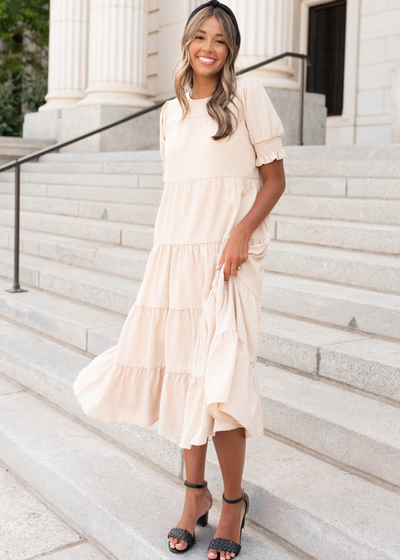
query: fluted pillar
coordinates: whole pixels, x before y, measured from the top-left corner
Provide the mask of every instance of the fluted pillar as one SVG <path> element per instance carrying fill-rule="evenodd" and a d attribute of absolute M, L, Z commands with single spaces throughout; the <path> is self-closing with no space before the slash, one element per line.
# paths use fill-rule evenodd
<path fill-rule="evenodd" d="M 157 98 L 162 99 L 175 95 L 173 90 L 175 67 L 181 55 L 181 47 L 180 40 L 182 36 L 187 19 L 190 13 L 202 1 L 186 0 L 178 0 L 180 1 L 162 2 L 159 3 L 159 22 L 158 45 L 158 71 Z"/>
<path fill-rule="evenodd" d="M 49 67 L 48 76 L 48 92 L 45 98 L 46 104 L 40 107 L 39 111 L 53 110 L 73 106 L 83 97 L 87 82 L 88 20 L 88 8 L 89 0 L 50 0 L 50 7 Z"/>
<path fill-rule="evenodd" d="M 90 28 L 88 86 L 85 92 L 85 97 L 78 105 L 92 105 L 96 104 L 125 106 L 146 107 L 150 104 L 148 100 L 146 67 L 147 53 L 147 0 L 90 0 Z"/>
<path fill-rule="evenodd" d="M 400 143 L 400 63 L 398 63 L 393 73 L 392 90 L 392 108 L 391 139 L 392 143 Z"/>
<path fill-rule="evenodd" d="M 228 0 L 224 2 L 234 11 L 241 31 L 242 42 L 238 60 L 238 68 L 242 69 L 287 51 L 293 51 L 294 7 L 294 0 L 254 0 L 250 2 L 244 2 L 240 0 Z M 253 71 L 262 81 L 265 86 L 294 89 L 298 86 L 292 79 L 294 74 L 293 69 L 293 59 L 286 57 Z"/>

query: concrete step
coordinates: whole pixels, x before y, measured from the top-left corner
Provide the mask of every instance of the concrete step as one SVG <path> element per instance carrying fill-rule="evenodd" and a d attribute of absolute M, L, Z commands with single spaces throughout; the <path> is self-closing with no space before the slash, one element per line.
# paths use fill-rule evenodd
<path fill-rule="evenodd" d="M 328 383 L 292 373 L 284 369 L 257 362 L 256 367 L 263 409 L 264 427 L 268 434 L 277 436 L 311 454 L 349 470 L 354 469 L 363 477 L 391 484 L 400 493 L 400 408 L 370 398 L 341 388 Z"/>
<path fill-rule="evenodd" d="M 39 161 L 41 163 L 53 163 L 57 162 L 66 163 L 101 163 L 108 162 L 112 163 L 123 162 L 142 162 L 161 161 L 161 156 L 159 150 L 136 150 L 138 151 L 110 152 L 73 152 L 69 153 L 64 151 L 57 153 L 52 153 L 42 156 Z"/>
<path fill-rule="evenodd" d="M 148 164 L 149 168 L 149 173 L 145 173 L 135 174 L 123 172 L 124 164 L 119 164 L 122 169 L 116 168 L 108 173 L 77 173 L 25 172 L 21 171 L 21 184 L 27 183 L 45 185 L 61 185 L 105 187 L 103 186 L 127 188 L 163 188 L 164 184 L 162 178 L 163 170 L 162 165 L 152 162 Z M 0 182 L 11 183 L 14 181 L 14 173 L 2 172 L 0 175 Z"/>
<path fill-rule="evenodd" d="M 158 435 L 158 421 L 149 428 L 123 424 L 105 423 L 86 416 L 76 399 L 72 389 L 73 383 L 79 372 L 93 359 L 84 354 L 37 333 L 30 331 L 19 325 L 12 324 L 0 319 L 0 372 L 6 373 L 14 380 L 44 398 L 81 422 L 119 443 L 175 476 L 182 476 L 182 454 L 178 438 L 169 438 Z"/>
<path fill-rule="evenodd" d="M 400 348 L 398 343 L 375 338 L 369 335 L 362 335 L 272 313 L 262 312 L 261 323 L 259 356 L 271 363 L 291 368 L 296 371 L 314 376 L 320 376 L 390 400 L 394 402 L 400 401 Z M 134 281 L 102 273 L 78 268 L 73 268 L 45 259 L 23 255 L 25 259 L 20 264 L 20 281 L 49 292 L 93 305 L 112 312 L 127 315 L 136 298 L 140 285 L 140 280 Z M 0 254 L 0 275 L 11 279 L 13 274 L 11 252 L 4 252 L 8 261 Z M 101 342 L 108 339 L 104 335 L 102 339 L 96 338 L 94 343 L 98 349 Z"/>
<path fill-rule="evenodd" d="M 68 185 L 49 185 L 34 183 L 21 183 L 21 200 L 27 197 L 47 197 L 55 199 L 60 199 L 90 201 L 98 202 L 102 201 L 107 202 L 115 202 L 135 204 L 149 204 L 159 206 L 162 194 L 162 189 L 140 188 L 103 187 Z M 13 183 L 6 183 L 0 183 L 0 193 L 13 196 L 15 187 Z"/>
<path fill-rule="evenodd" d="M 20 478 L 13 473 L 9 466 L 1 462 L 0 467 L 0 492 L 1 498 L 0 523 L 2 530 L 0 541 L 2 553 L 2 560 L 27 560 L 44 556 L 51 560 L 106 560 L 107 557 L 91 544 L 81 534 L 70 527 L 58 516 L 29 489 L 24 486 Z M 18 387 L 13 384 L 0 380 L 0 395 L 18 391 Z"/>
<path fill-rule="evenodd" d="M 265 430 L 304 447 L 307 452 L 320 454 L 324 460 L 334 461 L 348 468 L 356 469 L 363 476 L 370 477 L 400 487 L 400 409 L 324 382 L 323 378 L 312 379 L 257 362 L 256 369 L 261 395 Z M 54 402 L 83 421 L 88 421 L 103 427 L 107 424 L 89 420 L 77 406 L 71 388 L 74 377 L 87 362 L 86 357 L 77 355 L 73 350 L 65 348 L 56 341 L 41 338 L 40 332 L 63 342 L 71 343 L 62 332 L 62 324 L 71 330 L 71 318 L 65 315 L 76 307 L 84 323 L 74 330 L 83 330 L 91 316 L 82 316 L 80 308 L 73 303 L 66 313 L 60 305 L 38 316 L 37 309 L 40 303 L 46 308 L 53 296 L 39 292 L 39 299 L 34 300 L 35 293 L 31 291 L 24 294 L 7 294 L 8 300 L 14 298 L 14 309 L 9 305 L 5 312 L 4 300 L 0 298 L 0 314 L 20 324 L 7 324 L 0 320 L 0 370 L 13 372 L 13 376 L 23 385 Z M 118 343 L 120 327 L 116 326 L 100 325 L 88 332 L 89 351 L 93 356 Z M 121 442 L 121 436 L 115 432 L 111 435 Z M 25 331 L 25 326 L 39 332 Z M 17 316 L 12 312 L 18 308 L 19 312 Z M 95 345 L 96 336 L 102 338 Z M 33 312 L 29 313 L 30 302 Z"/>
<path fill-rule="evenodd" d="M 263 289 L 261 299 L 262 306 L 265 310 L 285 314 L 297 318 L 304 318 L 321 323 L 364 333 L 369 333 L 389 338 L 400 339 L 400 297 L 396 295 L 334 284 L 271 272 L 267 272 L 263 281 Z M 24 267 L 32 263 L 34 267 L 40 267 L 41 260 L 26 261 L 25 256 L 41 257 L 65 264 L 120 276 L 138 282 L 142 280 L 149 253 L 112 245 L 94 245 L 92 241 L 76 240 L 66 237 L 22 230 L 20 242 L 21 255 L 20 260 Z M 145 231 L 139 225 L 131 242 L 145 250 L 150 250 L 152 243 L 152 231 Z M 4 275 L 12 279 L 13 269 L 13 256 L 7 251 L 0 254 L 1 269 Z M 13 249 L 13 229 L 2 226 L 0 230 L 0 246 L 4 249 Z M 49 264 L 45 260 L 44 265 L 47 269 Z M 107 276 L 106 284 L 111 281 Z"/>
<path fill-rule="evenodd" d="M 355 198 L 400 199 L 400 180 L 392 178 L 387 179 L 371 178 L 322 177 L 304 177 L 292 175 L 286 178 L 286 188 L 284 194 L 314 196 L 343 197 Z"/>
<path fill-rule="evenodd" d="M 1 457 L 28 483 L 47 500 L 60 510 L 68 521 L 96 540 L 119 560 L 132 560 L 132 549 L 136 558 L 170 558 L 167 534 L 181 514 L 185 491 L 182 481 L 155 468 L 148 463 L 107 441 L 23 389 L 17 392 L 1 395 L 2 409 L 0 413 L 0 423 Z M 242 536 L 243 551 L 250 556 L 278 560 L 294 560 L 299 557 L 272 541 L 247 518 L 246 526 Z M 195 555 L 206 554 L 208 544 L 215 532 L 220 513 L 217 495 L 206 528 L 197 527 Z"/>
<path fill-rule="evenodd" d="M 287 177 L 286 186 L 283 196 L 291 195 L 300 196 L 336 197 L 340 199 L 345 197 L 352 198 L 390 199 L 400 199 L 400 179 L 384 179 L 366 178 L 362 179 L 342 178 Z M 64 198 L 73 198 L 89 200 L 108 200 L 112 201 L 123 200 L 127 197 L 141 196 L 140 188 L 136 187 L 128 191 L 126 187 L 110 187 L 80 186 L 76 184 L 65 185 L 38 183 L 32 183 L 24 180 L 21 184 L 21 194 L 31 196 L 48 196 Z M 9 194 L 14 194 L 14 181 L 2 181 L 0 185 L 0 193 Z M 155 189 L 143 189 L 143 198 L 149 190 L 148 197 L 154 196 L 157 189 L 162 193 L 162 183 Z M 115 191 L 115 198 L 109 197 Z"/>
<path fill-rule="evenodd" d="M 397 519 L 400 509 L 400 495 L 349 473 L 274 439 L 264 436 L 248 440 L 243 477 L 243 486 L 250 496 L 249 518 L 258 524 L 287 541 L 317 560 L 378 560 L 399 559 L 400 550 L 400 536 Z M 218 488 L 217 495 L 222 493 L 223 485 L 215 449 L 210 447 L 206 468 L 210 486 Z"/>
<path fill-rule="evenodd" d="M 159 207 L 146 204 L 137 205 L 125 203 L 86 201 L 79 201 L 47 197 L 35 197 L 21 196 L 20 205 L 21 212 L 38 212 L 52 215 L 56 217 L 64 215 L 71 217 L 80 217 L 94 219 L 109 220 L 119 222 L 149 225 L 154 225 L 156 217 Z M 14 209 L 14 196 L 4 194 L 0 196 L 0 209 Z"/>
<path fill-rule="evenodd" d="M 132 545 L 141 558 L 167 556 L 166 535 L 170 527 L 165 525 L 165 507 L 168 507 L 168 519 L 179 519 L 184 496 L 182 483 L 107 441 L 26 391 L 3 394 L 0 421 L 1 457 L 25 480 L 56 507 L 63 511 L 65 517 L 99 542 L 119 559 L 132 559 Z M 293 554 L 275 545 L 254 528 L 264 528 L 298 550 L 318 560 L 336 560 L 342 557 L 348 560 L 397 560 L 400 549 L 400 539 L 397 527 L 397 517 L 400 510 L 400 495 L 339 469 L 278 441 L 263 436 L 248 440 L 243 485 L 250 498 L 250 507 L 242 537 L 243 550 L 255 558 L 293 558 Z M 210 445 L 207 463 L 207 478 L 214 497 L 214 505 L 210 512 L 210 525 L 204 530 L 197 529 L 197 550 L 206 548 L 217 527 L 222 489 L 222 481 L 215 450 Z M 161 497 L 166 504 L 164 508 L 155 508 Z"/>
<path fill-rule="evenodd" d="M 301 159 L 297 159 L 288 157 L 284 159 L 285 174 L 288 176 L 317 177 L 337 177 L 360 178 L 369 178 L 371 177 L 400 179 L 400 158 L 380 160 L 375 159 L 367 160 L 361 159 L 357 160 L 324 158 L 318 159 L 306 159 L 306 155 Z"/>
<path fill-rule="evenodd" d="M 381 255 L 359 251 L 323 247 L 272 240 L 268 249 L 269 253 L 266 262 L 266 271 L 275 272 L 334 283 L 358 287 L 400 295 L 400 262 L 395 255 Z M 21 228 L 31 230 L 56 234 L 118 245 L 146 247 L 149 251 L 154 241 L 149 229 L 143 231 L 136 226 L 143 225 L 150 228 L 148 217 L 154 207 L 141 207 L 147 209 L 142 218 L 142 224 L 129 225 L 117 222 L 76 217 L 54 216 L 37 212 L 21 211 Z M 12 210 L 0 211 L 0 225 L 12 227 L 14 219 Z M 125 274 L 116 270 L 116 274 Z"/>
<path fill-rule="evenodd" d="M 140 280 L 128 279 L 97 271 L 83 268 L 77 268 L 55 261 L 27 255 L 20 255 L 20 282 L 33 287 L 93 305 L 116 313 L 127 314 L 134 302 L 140 285 Z M 0 251 L 0 274 L 3 278 L 13 280 L 13 253 Z M 145 261 L 142 261 L 142 266 L 145 267 Z"/>
<path fill-rule="evenodd" d="M 400 225 L 400 200 L 367 199 L 343 197 L 320 197 L 314 196 L 310 197 L 306 196 L 287 195 L 281 197 L 274 208 L 274 214 L 278 215 L 303 217 L 332 220 L 345 220 L 357 223 L 358 222 L 380 224 L 389 224 Z"/>
<path fill-rule="evenodd" d="M 348 329 L 356 332 L 369 333 L 389 338 L 400 340 L 400 296 L 319 281 L 312 280 L 276 273 L 266 273 L 263 280 L 263 288 L 261 298 L 261 305 L 264 310 L 299 318 L 304 318 L 317 323 Z"/>
<path fill-rule="evenodd" d="M 304 244 L 272 241 L 268 249 L 269 253 L 266 262 L 266 271 L 316 280 L 368 289 L 394 294 L 400 294 L 400 262 L 397 256 L 391 255 L 380 255 L 359 251 L 313 246 Z"/>
<path fill-rule="evenodd" d="M 285 146 L 285 151 L 288 151 L 288 160 L 290 154 L 290 159 L 303 160 L 331 161 L 336 160 L 400 160 L 400 144 L 374 144 L 372 145 L 334 145 L 330 146 L 322 145 L 307 145 L 303 146 L 295 145 Z"/>
<path fill-rule="evenodd" d="M 22 211 L 20 215 L 20 225 L 22 230 L 27 230 L 46 235 L 51 234 L 66 236 L 71 239 L 71 245 L 86 240 L 96 241 L 95 248 L 100 244 L 107 244 L 143 247 L 150 249 L 149 243 L 153 244 L 154 226 L 147 226 L 143 224 L 130 224 L 108 220 L 102 220 L 79 217 L 63 216 L 59 216 L 37 212 L 30 212 Z M 0 211 L 0 225 L 12 228 L 14 223 L 14 211 L 4 209 Z"/>
<path fill-rule="evenodd" d="M 271 214 L 271 233 L 274 240 L 336 248 L 340 248 L 392 255 L 400 255 L 400 227 L 393 225 L 378 225 L 366 223 L 357 223 L 346 221 L 336 221 L 282 216 Z M 28 216 L 25 220 L 29 220 L 37 229 L 41 227 L 53 230 L 52 225 L 54 218 L 50 218 L 50 222 L 48 226 L 49 217 L 44 218 L 42 213 L 35 221 L 35 212 L 23 211 L 24 216 Z M 141 201 L 145 204 L 155 202 L 158 197 L 157 190 L 146 190 L 138 189 L 130 191 L 140 194 L 137 198 L 138 208 L 142 208 Z M 13 211 L 9 209 L 1 209 L 0 214 L 0 222 L 12 225 L 14 220 Z M 149 235 L 149 242 L 146 246 L 151 249 L 151 241 L 153 234 L 155 217 L 147 228 Z M 124 222 L 114 221 L 116 228 L 120 222 L 124 231 L 128 231 Z M 142 228 L 140 224 L 131 224 L 131 228 Z M 79 231 L 81 221 L 74 221 Z M 149 197 L 142 195 L 143 192 L 152 193 Z M 105 224 L 110 224 L 111 220 L 101 220 Z M 36 202 L 35 206 L 41 208 L 40 202 Z M 92 221 L 94 226 L 98 225 L 96 221 Z M 97 196 L 104 196 L 99 193 L 97 188 Z M 69 216 L 63 216 L 64 222 Z M 35 235 L 33 231 L 29 235 Z M 79 203 L 76 203 L 78 207 L 79 212 Z M 93 220 L 97 218 L 88 218 Z"/>
<path fill-rule="evenodd" d="M 153 174 L 156 169 L 158 173 L 163 170 L 162 165 L 161 156 L 157 159 L 128 161 L 83 162 L 32 162 L 24 163 L 21 167 L 21 174 L 38 173 L 44 174 L 48 173 L 78 174 L 88 174 L 93 173 L 98 174 L 102 173 L 107 174 L 125 174 L 132 175 Z"/>
<path fill-rule="evenodd" d="M 118 342 L 119 334 L 125 320 L 125 316 L 98 308 L 53 294 L 31 288 L 26 292 L 17 294 L 4 291 L 10 288 L 10 282 L 0 278 L 0 316 L 7 319 L 53 338 L 72 347 L 94 355 L 100 353 L 104 343 L 104 336 L 107 345 L 110 336 L 115 336 Z"/>
<path fill-rule="evenodd" d="M 57 293 L 63 294 L 65 290 L 83 294 L 87 297 L 94 291 L 93 303 L 107 309 L 110 304 L 115 305 L 115 298 L 111 296 L 109 287 L 113 286 L 122 293 L 132 295 L 131 281 L 137 286 L 142 281 L 149 256 L 149 251 L 110 245 L 106 246 L 96 246 L 84 241 L 69 242 L 68 238 L 40 239 L 22 237 L 21 248 L 30 252 L 20 254 L 20 280 L 37 287 L 56 286 Z M 262 302 L 264 309 L 355 331 L 399 340 L 399 295 L 361 288 L 330 283 L 328 274 L 320 280 L 298 277 L 283 267 L 282 274 L 267 270 L 263 281 Z M 14 256 L 12 250 L 0 249 L 0 276 L 12 279 Z M 270 269 L 278 262 L 282 268 L 284 258 L 278 259 L 280 244 L 272 242 L 269 249 Z M 116 311 L 125 313 L 128 303 L 121 302 Z M 301 259 L 301 254 L 296 253 L 291 262 L 294 267 L 297 263 L 295 258 Z M 9 235 L 5 240 L 13 247 L 13 240 Z M 73 288 L 66 287 L 69 282 L 73 282 Z M 345 270 L 346 260 L 341 265 Z M 298 275 L 303 274 L 299 266 Z M 140 239 L 140 232 L 134 237 Z M 380 269 L 383 277 L 385 269 Z M 369 268 L 365 265 L 366 275 Z M 61 272 L 57 272 L 61 264 Z M 314 269 L 318 270 L 317 262 Z M 93 282 L 98 288 L 94 289 Z"/>
<path fill-rule="evenodd" d="M 317 379 L 331 380 L 341 386 L 360 390 L 367 394 L 379 396 L 397 405 L 400 401 L 400 347 L 399 343 L 328 327 L 309 322 L 264 312 L 261 316 L 259 351 L 258 355 L 269 364 L 281 366 Z"/>
<path fill-rule="evenodd" d="M 91 269 L 114 273 L 118 275 L 129 277 L 136 277 L 137 273 L 131 269 L 131 262 L 128 267 L 124 266 L 124 260 L 132 260 L 134 255 L 129 247 L 133 249 L 150 251 L 153 244 L 154 228 L 146 226 L 133 225 L 122 229 L 124 243 L 128 247 L 118 246 L 111 243 L 94 242 L 89 239 L 78 239 L 55 234 L 25 230 L 20 230 L 20 251 L 30 255 L 47 258 L 61 262 Z M 12 227 L 0 226 L 0 247 L 13 250 L 14 244 L 14 231 Z"/>
<path fill-rule="evenodd" d="M 394 199 L 400 199 L 400 179 L 394 179 L 330 177 L 306 177 L 288 176 L 286 182 L 286 188 L 283 195 L 299 195 L 324 197 L 351 198 Z M 41 195 L 60 196 L 64 198 L 73 198 L 74 193 L 78 194 L 78 198 L 82 198 L 81 193 L 93 195 L 98 188 L 102 196 L 107 191 L 107 187 L 94 187 L 91 189 L 89 184 L 83 191 L 79 185 L 79 181 L 74 170 L 75 164 L 70 164 L 72 177 L 68 178 L 70 185 L 59 185 L 58 189 L 56 184 L 48 184 L 44 181 L 39 183 L 25 180 L 25 173 L 21 185 L 21 193 L 28 195 Z M 8 182 L 3 179 L 0 183 L 0 192 L 10 194 L 14 193 L 14 176 L 8 172 Z M 163 184 L 157 182 L 157 188 L 162 190 Z M 127 196 L 127 191 L 122 187 L 118 188 Z M 70 171 L 66 171 L 63 175 L 67 175 Z M 115 176 L 119 176 L 116 171 Z M 71 186 L 76 187 L 71 190 Z"/>
<path fill-rule="evenodd" d="M 316 160 L 293 159 L 288 156 L 284 162 L 285 170 L 289 176 L 339 177 L 363 177 L 400 178 L 400 167 L 397 159 L 387 160 L 374 160 L 370 161 L 364 160 Z M 142 161 L 116 161 L 94 162 L 35 162 L 22 164 L 21 173 L 109 173 L 142 174 L 154 173 L 155 169 L 159 170 L 162 165 L 161 156 L 158 160 Z M 314 173 L 304 173 L 304 169 L 313 168 Z M 367 167 L 370 173 L 364 173 Z"/>
<path fill-rule="evenodd" d="M 369 223 L 322 219 L 291 217 L 283 216 L 271 213 L 273 234 L 275 240 L 336 248 L 340 248 L 386 254 L 400 255 L 400 227 L 395 225 L 380 225 Z"/>
<path fill-rule="evenodd" d="M 335 159 L 344 160 L 366 160 L 377 159 L 381 160 L 392 159 L 400 159 L 400 144 L 374 144 L 372 145 L 347 145 L 343 146 L 337 145 L 332 146 L 320 145 L 306 145 L 302 146 L 294 145 L 285 145 L 285 150 L 289 154 L 287 159 L 306 160 L 331 160 Z M 97 153 L 93 152 L 73 153 L 64 152 L 60 153 L 52 153 L 41 157 L 39 161 L 44 161 L 48 162 L 55 161 L 96 162 L 99 161 L 132 161 L 149 158 L 159 158 L 161 154 L 156 150 L 144 150 L 146 151 L 124 152 L 103 152 Z"/>
<path fill-rule="evenodd" d="M 277 217 L 287 217 L 310 218 L 320 220 L 329 220 L 328 225 L 334 220 L 346 221 L 352 223 L 354 228 L 360 223 L 400 226 L 400 200 L 362 199 L 352 198 L 294 196 L 296 195 L 283 195 L 274 208 L 273 214 Z M 100 218 L 104 215 L 115 221 L 127 221 L 127 215 L 123 208 L 127 205 L 133 221 L 140 219 L 139 207 L 127 201 L 123 203 L 91 200 L 77 200 L 73 197 L 66 199 L 48 196 L 28 196 L 24 194 L 21 197 L 21 210 L 42 212 L 47 213 Z M 146 189 L 156 191 L 156 195 L 151 192 L 147 198 L 146 192 L 142 192 L 132 198 L 144 200 L 145 202 L 140 208 L 148 208 L 157 196 L 161 201 L 159 189 Z M 0 208 L 14 208 L 14 196 L 10 194 L 0 194 Z M 158 207 L 158 203 L 154 209 L 154 220 Z"/>

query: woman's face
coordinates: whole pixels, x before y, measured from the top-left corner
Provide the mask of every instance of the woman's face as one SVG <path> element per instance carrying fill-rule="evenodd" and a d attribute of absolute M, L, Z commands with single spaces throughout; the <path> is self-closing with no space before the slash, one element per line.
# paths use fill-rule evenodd
<path fill-rule="evenodd" d="M 228 55 L 228 48 L 225 42 L 220 24 L 215 16 L 209 16 L 203 23 L 193 39 L 189 45 L 190 63 L 194 73 L 206 77 L 214 77 L 221 71 Z"/>

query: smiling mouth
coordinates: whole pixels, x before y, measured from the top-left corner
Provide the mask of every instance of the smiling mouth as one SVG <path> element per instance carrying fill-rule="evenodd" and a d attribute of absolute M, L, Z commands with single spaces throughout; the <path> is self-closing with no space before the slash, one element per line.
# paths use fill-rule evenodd
<path fill-rule="evenodd" d="M 216 62 L 216 60 L 214 59 L 209 59 L 211 58 L 205 57 L 201 57 L 206 59 L 208 58 L 208 62 L 207 60 L 201 60 L 201 58 L 199 57 L 197 57 L 199 61 L 202 65 L 209 66 Z"/>

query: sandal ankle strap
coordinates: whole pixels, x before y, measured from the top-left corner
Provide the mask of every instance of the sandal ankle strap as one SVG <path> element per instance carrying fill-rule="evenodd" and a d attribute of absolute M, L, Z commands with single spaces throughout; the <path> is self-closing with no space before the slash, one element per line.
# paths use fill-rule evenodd
<path fill-rule="evenodd" d="M 189 487 L 196 488 L 203 488 L 207 486 L 207 481 L 201 484 L 195 484 L 191 483 L 186 480 L 184 481 L 184 485 Z"/>
<path fill-rule="evenodd" d="M 228 503 L 237 503 L 243 500 L 244 498 L 244 494 L 242 489 L 242 494 L 240 498 L 234 500 L 230 500 L 225 497 L 224 492 L 223 495 L 223 500 Z"/>

